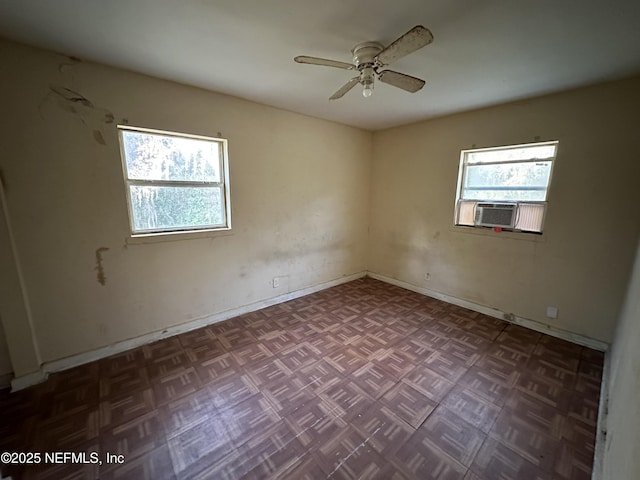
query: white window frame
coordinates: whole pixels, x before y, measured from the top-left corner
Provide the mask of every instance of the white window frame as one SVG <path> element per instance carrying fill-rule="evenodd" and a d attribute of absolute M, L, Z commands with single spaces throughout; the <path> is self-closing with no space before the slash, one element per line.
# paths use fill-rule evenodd
<path fill-rule="evenodd" d="M 463 223 L 459 223 L 459 211 L 461 203 L 484 203 L 500 204 L 501 203 L 512 203 L 517 205 L 541 205 L 543 209 L 540 231 L 523 230 L 518 228 L 504 228 L 504 230 L 524 233 L 537 234 L 542 234 L 547 212 L 549 192 L 552 184 L 553 170 L 557 159 L 559 144 L 559 140 L 511 145 L 473 149 L 461 150 L 454 213 L 454 225 L 458 227 L 479 228 L 492 228 Z M 521 164 L 538 162 L 542 159 L 530 159 L 488 162 L 482 162 L 472 163 L 468 161 L 469 154 L 473 153 L 512 150 L 529 147 L 544 146 L 551 145 L 555 146 L 555 153 L 553 157 L 545 158 L 544 161 L 551 161 L 551 165 L 549 175 L 549 179 L 545 191 L 544 199 L 535 201 L 527 200 L 520 201 L 488 199 L 462 199 L 467 168 L 469 166 L 477 165 L 510 164 Z"/>
<path fill-rule="evenodd" d="M 131 237 L 147 237 L 180 234 L 226 231 L 231 230 L 231 220 L 230 185 L 228 161 L 228 139 L 169 131 L 126 125 L 117 125 L 118 130 L 123 174 L 126 191 L 127 205 Z M 192 139 L 217 143 L 220 155 L 220 182 L 185 181 L 165 180 L 142 180 L 129 178 L 124 146 L 123 133 L 127 131 L 143 133 L 186 139 Z M 131 186 L 152 186 L 198 188 L 217 187 L 222 189 L 223 208 L 225 220 L 223 224 L 217 225 L 174 227 L 147 229 L 140 230 L 135 228 L 133 210 L 131 202 Z"/>

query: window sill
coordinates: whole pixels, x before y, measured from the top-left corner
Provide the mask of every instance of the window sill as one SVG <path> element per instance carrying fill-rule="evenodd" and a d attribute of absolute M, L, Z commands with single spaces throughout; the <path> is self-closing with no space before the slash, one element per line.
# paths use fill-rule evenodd
<path fill-rule="evenodd" d="M 449 229 L 451 232 L 458 233 L 500 238 L 539 243 L 545 242 L 546 240 L 543 234 L 512 231 L 504 231 L 497 232 L 490 228 L 453 225 Z"/>
<path fill-rule="evenodd" d="M 230 227 L 225 229 L 215 229 L 191 231 L 170 232 L 143 234 L 134 234 L 126 238 L 125 243 L 127 245 L 135 245 L 152 244 L 162 242 L 167 242 L 208 238 L 212 238 L 222 236 L 229 236 L 234 235 Z"/>

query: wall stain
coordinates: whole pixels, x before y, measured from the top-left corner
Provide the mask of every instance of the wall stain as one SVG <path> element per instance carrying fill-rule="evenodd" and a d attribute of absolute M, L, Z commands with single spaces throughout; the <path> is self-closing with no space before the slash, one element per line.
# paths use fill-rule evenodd
<path fill-rule="evenodd" d="M 65 86 L 50 84 L 48 93 L 41 103 L 38 109 L 41 115 L 43 114 L 43 106 L 53 98 L 57 107 L 79 119 L 84 126 L 88 127 L 91 131 L 93 140 L 98 144 L 104 146 L 108 145 L 106 139 L 113 136 L 110 131 L 112 125 L 117 121 L 115 116 L 110 110 L 95 105 L 91 100 L 81 93 Z M 128 123 L 126 119 L 123 119 L 123 123 Z M 109 130 L 105 130 L 105 126 L 109 126 Z M 64 64 L 61 66 L 68 65 L 74 65 L 72 64 Z"/>
<path fill-rule="evenodd" d="M 77 64 L 82 62 L 82 60 L 77 57 L 73 56 L 67 56 L 67 57 L 70 62 L 66 63 L 61 63 L 58 68 L 59 73 L 64 73 L 65 67 L 73 67 Z"/>
<path fill-rule="evenodd" d="M 50 85 L 50 91 L 60 97 L 69 102 L 75 103 L 79 103 L 89 108 L 95 108 L 92 102 L 85 97 L 81 94 L 77 92 L 66 87 L 54 85 Z"/>
<path fill-rule="evenodd" d="M 99 130 L 93 130 L 93 134 L 94 140 L 98 143 L 102 145 L 106 145 L 106 143 L 101 131 Z"/>
<path fill-rule="evenodd" d="M 109 247 L 100 247 L 96 249 L 95 254 L 96 265 L 94 269 L 96 270 L 97 274 L 96 273 L 97 280 L 101 285 L 106 286 L 106 276 L 104 272 L 103 259 L 103 252 L 109 251 Z"/>
<path fill-rule="evenodd" d="M 323 243 L 313 243 L 304 241 L 291 245 L 290 249 L 278 248 L 276 247 L 264 252 L 259 253 L 257 260 L 262 263 L 289 263 L 294 262 L 301 257 L 316 255 L 325 255 L 328 253 L 334 253 L 338 251 L 351 250 L 356 246 L 352 243 L 346 243 L 338 241 Z"/>

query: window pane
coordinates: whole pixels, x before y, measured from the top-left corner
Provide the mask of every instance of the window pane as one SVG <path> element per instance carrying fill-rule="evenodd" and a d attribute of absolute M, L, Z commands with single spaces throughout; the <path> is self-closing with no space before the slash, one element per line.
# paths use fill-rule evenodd
<path fill-rule="evenodd" d="M 520 160 L 543 159 L 553 158 L 555 156 L 556 146 L 555 144 L 552 145 L 543 145 L 527 146 L 516 148 L 511 148 L 483 151 L 469 152 L 467 155 L 467 162 L 472 163 L 501 162 Z"/>
<path fill-rule="evenodd" d="M 506 202 L 529 201 L 545 201 L 544 192 L 531 191 L 527 190 L 475 190 L 471 189 L 465 191 L 464 200 L 489 201 Z"/>
<path fill-rule="evenodd" d="M 551 160 L 533 163 L 526 163 L 482 165 L 470 165 L 466 167 L 462 199 L 469 200 L 473 199 L 480 200 L 501 200 L 508 201 L 525 200 L 542 201 L 546 199 L 546 192 L 551 170 Z"/>
<path fill-rule="evenodd" d="M 130 187 L 131 206 L 133 217 L 134 228 L 136 232 L 151 230 L 173 230 L 221 226 L 225 224 L 224 206 L 222 188 L 216 187 L 174 187 L 140 186 L 134 185 Z"/>
<path fill-rule="evenodd" d="M 197 139 L 176 137 L 123 130 L 122 134 L 128 178 L 138 180 L 160 180 L 183 181 L 220 182 L 220 150 L 218 142 Z"/>

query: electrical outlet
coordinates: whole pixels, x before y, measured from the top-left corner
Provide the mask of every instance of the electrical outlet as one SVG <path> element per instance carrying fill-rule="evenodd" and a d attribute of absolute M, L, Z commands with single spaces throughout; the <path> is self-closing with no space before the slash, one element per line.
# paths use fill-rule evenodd
<path fill-rule="evenodd" d="M 277 277 L 273 277 L 272 284 L 273 288 L 278 288 L 280 285 L 280 279 Z"/>
<path fill-rule="evenodd" d="M 557 319 L 558 317 L 558 308 L 553 306 L 547 306 L 546 314 L 547 318 L 553 319 Z"/>
<path fill-rule="evenodd" d="M 431 277 L 429 272 L 428 274 L 428 272 L 424 274 L 424 279 L 425 281 L 429 281 Z"/>

